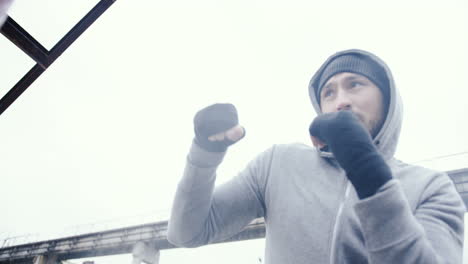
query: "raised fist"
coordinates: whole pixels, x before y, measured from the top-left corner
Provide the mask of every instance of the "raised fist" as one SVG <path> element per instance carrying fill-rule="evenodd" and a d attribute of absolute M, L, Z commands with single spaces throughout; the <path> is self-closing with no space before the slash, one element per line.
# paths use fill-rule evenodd
<path fill-rule="evenodd" d="M 195 143 L 205 150 L 212 152 L 223 152 L 227 150 L 227 147 L 237 142 L 245 136 L 245 129 L 239 125 L 237 111 L 234 105 L 230 104 L 213 104 L 198 111 L 194 118 Z"/>
<path fill-rule="evenodd" d="M 354 186 L 360 199 L 363 199 L 375 194 L 380 187 L 393 178 L 390 169 L 374 144 L 370 134 L 356 115 L 350 111 L 338 111 L 340 112 L 327 113 L 317 116 L 310 126 L 309 131 L 315 145 L 319 146 L 324 145 L 328 145 L 336 160 L 345 171 L 348 178 Z"/>

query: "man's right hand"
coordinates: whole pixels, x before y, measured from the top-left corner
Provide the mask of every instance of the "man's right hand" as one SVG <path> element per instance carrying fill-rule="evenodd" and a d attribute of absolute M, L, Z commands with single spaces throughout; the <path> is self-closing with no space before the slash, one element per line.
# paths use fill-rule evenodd
<path fill-rule="evenodd" d="M 212 152 L 222 152 L 226 151 L 228 147 L 242 139 L 245 135 L 245 129 L 239 125 L 237 111 L 234 105 L 230 104 L 213 104 L 198 111 L 194 118 L 195 143 L 205 150 Z"/>

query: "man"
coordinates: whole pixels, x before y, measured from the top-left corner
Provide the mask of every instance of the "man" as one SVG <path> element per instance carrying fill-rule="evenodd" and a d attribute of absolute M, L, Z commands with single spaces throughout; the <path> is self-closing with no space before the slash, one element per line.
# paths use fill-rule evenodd
<path fill-rule="evenodd" d="M 312 103 L 318 115 L 309 128 L 314 148 L 301 144 L 275 145 L 258 156 L 237 176 L 228 182 L 215 188 L 216 168 L 221 162 L 228 147 L 242 138 L 246 131 L 239 125 L 235 107 L 228 104 L 216 104 L 200 110 L 195 117 L 195 138 L 188 156 L 183 178 L 179 184 L 173 206 L 168 232 L 168 240 L 175 245 L 193 247 L 228 238 L 237 233 L 255 218 L 264 217 L 266 226 L 266 242 L 265 259 L 268 264 L 306 263 L 461 263 L 462 250 L 464 206 L 450 179 L 445 174 L 397 161 L 394 157 L 402 120 L 402 105 L 390 71 L 384 62 L 371 53 L 360 50 L 347 50 L 332 55 L 314 75 L 309 85 L 309 92 Z"/>

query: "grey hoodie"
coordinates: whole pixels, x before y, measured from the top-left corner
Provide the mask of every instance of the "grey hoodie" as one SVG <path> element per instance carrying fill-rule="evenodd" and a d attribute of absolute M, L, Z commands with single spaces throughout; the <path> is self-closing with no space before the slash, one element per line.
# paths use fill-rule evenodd
<path fill-rule="evenodd" d="M 223 160 L 225 153 L 208 153 L 193 143 L 187 158 L 186 167 L 175 196 L 168 231 L 168 240 L 176 246 L 195 247 L 231 237 L 256 218 L 264 217 L 266 226 L 265 264 L 304 263 L 461 263 L 462 253 L 464 205 L 453 184 L 446 174 L 403 163 L 393 158 L 402 122 L 402 105 L 390 72 L 384 62 L 370 53 L 359 50 L 347 50 L 331 56 L 312 78 L 309 87 L 310 96 L 316 111 L 321 113 L 313 89 L 324 66 L 336 56 L 345 53 L 359 53 L 370 57 L 385 68 L 390 81 L 390 102 L 386 119 L 374 142 L 392 170 L 394 179 L 382 186 L 376 194 L 363 200 L 359 200 L 353 187 L 340 167 L 329 161 L 332 157 L 331 153 L 323 153 L 312 147 L 302 144 L 275 145 L 260 154 L 248 164 L 246 168 L 228 182 L 214 188 L 217 167 Z"/>

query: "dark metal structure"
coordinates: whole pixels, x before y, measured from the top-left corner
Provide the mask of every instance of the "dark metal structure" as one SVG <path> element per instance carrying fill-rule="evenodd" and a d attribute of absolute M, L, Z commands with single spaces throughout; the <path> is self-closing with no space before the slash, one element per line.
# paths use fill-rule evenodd
<path fill-rule="evenodd" d="M 82 33 L 106 11 L 116 0 L 100 0 L 60 41 L 49 51 L 15 21 L 9 16 L 0 31 L 0 32 L 35 61 L 36 65 L 19 80 L 0 100 L 0 115 L 46 70 Z"/>

